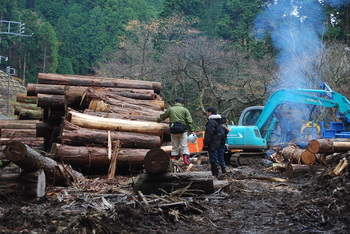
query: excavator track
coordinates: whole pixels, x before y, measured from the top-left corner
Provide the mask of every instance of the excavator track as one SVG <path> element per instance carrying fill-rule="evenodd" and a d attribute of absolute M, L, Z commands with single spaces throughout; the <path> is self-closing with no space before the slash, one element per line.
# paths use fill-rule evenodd
<path fill-rule="evenodd" d="M 247 166 L 254 164 L 259 164 L 261 159 L 263 159 L 265 155 L 265 152 L 236 152 L 232 153 L 226 153 L 225 156 L 225 162 L 227 165 L 231 165 L 232 167 Z"/>

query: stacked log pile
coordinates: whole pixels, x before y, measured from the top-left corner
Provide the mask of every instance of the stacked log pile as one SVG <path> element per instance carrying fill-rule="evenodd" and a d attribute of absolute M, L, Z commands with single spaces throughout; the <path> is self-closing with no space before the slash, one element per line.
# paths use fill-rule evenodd
<path fill-rule="evenodd" d="M 144 157 L 151 148 L 158 148 L 169 139 L 169 127 L 167 123 L 155 123 L 156 117 L 164 111 L 164 103 L 159 95 L 161 87 L 161 83 L 136 80 L 96 77 L 39 73 L 38 78 L 38 84 L 28 84 L 27 91 L 27 96 L 37 98 L 37 104 L 43 111 L 43 123 L 37 126 L 36 131 L 37 135 L 45 138 L 45 150 L 56 160 L 75 166 L 83 168 L 101 168 L 108 169 L 113 154 L 117 148 L 118 156 L 116 162 L 117 168 L 131 170 L 142 166 Z"/>
<path fill-rule="evenodd" d="M 323 171 L 326 167 L 332 163 L 338 163 L 335 170 L 338 171 L 334 174 L 340 174 L 339 170 L 343 170 L 348 166 L 347 161 L 344 163 L 339 157 L 339 153 L 348 152 L 350 149 L 350 140 L 342 138 L 334 139 L 330 139 L 321 139 L 311 140 L 307 145 L 306 149 L 300 149 L 294 145 L 285 147 L 272 156 L 272 157 L 276 163 L 274 164 L 274 168 L 280 170 L 285 170 L 288 177 L 294 177 L 303 172 L 310 172 L 314 173 Z"/>

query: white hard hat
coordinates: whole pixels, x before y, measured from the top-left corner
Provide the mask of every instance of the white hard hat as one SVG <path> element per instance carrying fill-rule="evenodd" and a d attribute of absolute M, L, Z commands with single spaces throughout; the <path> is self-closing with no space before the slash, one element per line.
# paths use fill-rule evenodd
<path fill-rule="evenodd" d="M 197 138 L 198 138 L 196 134 L 190 134 L 187 139 L 188 141 L 188 142 L 192 143 L 196 143 Z"/>

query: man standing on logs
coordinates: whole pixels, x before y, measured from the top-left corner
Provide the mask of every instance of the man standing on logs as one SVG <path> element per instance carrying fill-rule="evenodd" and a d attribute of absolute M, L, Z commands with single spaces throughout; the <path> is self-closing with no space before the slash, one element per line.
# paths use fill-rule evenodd
<path fill-rule="evenodd" d="M 190 152 L 189 151 L 187 139 L 187 130 L 193 134 L 193 123 L 191 115 L 187 108 L 184 107 L 184 99 L 178 96 L 175 100 L 175 105 L 167 109 L 164 113 L 159 115 L 156 122 L 160 122 L 168 118 L 169 118 L 170 122 L 170 127 L 171 139 L 172 145 L 171 158 L 178 161 L 180 151 L 183 155 L 183 160 L 186 165 L 190 164 L 189 159 Z"/>

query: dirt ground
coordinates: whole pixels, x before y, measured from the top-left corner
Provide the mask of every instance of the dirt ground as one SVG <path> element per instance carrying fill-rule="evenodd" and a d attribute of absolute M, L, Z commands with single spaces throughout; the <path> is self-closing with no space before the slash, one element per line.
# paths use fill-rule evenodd
<path fill-rule="evenodd" d="M 135 175 L 117 176 L 115 180 L 108 180 L 101 176 L 93 176 L 83 183 L 68 187 L 49 187 L 46 196 L 37 200 L 24 201 L 12 196 L 7 196 L 0 192 L 0 233 L 273 233 L 349 233 L 350 227 L 350 182 L 347 168 L 338 176 L 331 176 L 326 173 L 334 165 L 330 165 L 321 173 L 302 173 L 293 178 L 287 178 L 285 172 L 273 171 L 271 165 L 262 164 L 263 159 L 251 157 L 246 164 L 239 167 L 229 167 L 227 174 L 219 176 L 219 180 L 227 180 L 229 185 L 210 194 L 193 194 L 189 193 L 179 194 L 146 195 L 142 197 L 132 191 L 132 180 Z M 200 165 L 194 165 L 193 170 L 210 170 L 209 165 L 204 163 Z M 343 156 L 350 158 L 347 154 Z"/>

